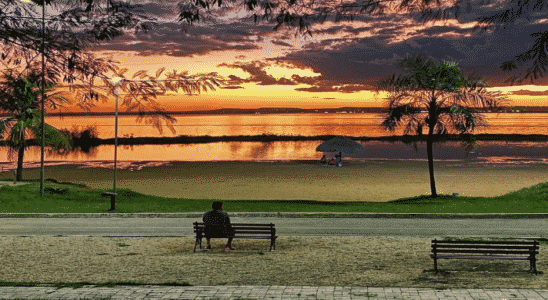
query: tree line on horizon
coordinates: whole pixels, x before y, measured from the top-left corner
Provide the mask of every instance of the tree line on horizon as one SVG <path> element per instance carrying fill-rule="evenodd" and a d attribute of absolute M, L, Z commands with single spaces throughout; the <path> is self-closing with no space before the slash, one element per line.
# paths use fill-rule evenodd
<path fill-rule="evenodd" d="M 54 89 L 65 86 L 78 100 L 77 105 L 88 112 L 96 101 L 105 101 L 119 89 L 126 95 L 121 99 L 128 112 L 137 111 L 137 122 L 145 121 L 161 132 L 164 124 L 173 132 L 175 120 L 153 99 L 168 92 L 181 90 L 189 94 L 212 90 L 227 82 L 215 73 L 191 75 L 186 72 L 166 72 L 162 67 L 152 76 L 143 70 L 135 73 L 131 79 L 125 77 L 126 70 L 111 59 L 97 58 L 87 49 L 90 45 L 114 39 L 128 30 L 146 31 L 157 25 L 152 17 L 136 12 L 138 5 L 112 0 L 33 0 L 29 3 L 12 0 L 0 0 L 3 8 L 0 12 L 0 40 L 4 41 L 0 62 L 3 66 L 4 81 L 0 83 L 0 112 L 7 112 L 13 116 L 0 119 L 0 133 L 9 132 L 10 147 L 18 152 L 21 162 L 27 139 L 48 131 L 48 145 L 56 147 L 68 147 L 65 135 L 36 121 L 46 108 L 38 105 L 40 100 L 51 108 L 65 105 L 69 99 Z M 389 131 L 404 125 L 406 134 L 423 135 L 423 129 L 427 129 L 427 145 L 432 196 L 437 197 L 434 179 L 432 145 L 435 136 L 456 132 L 463 135 L 472 133 L 476 127 L 487 125 L 479 109 L 494 109 L 500 106 L 504 99 L 499 93 L 485 91 L 487 83 L 474 74 L 465 76 L 456 63 L 445 61 L 438 62 L 424 55 L 413 55 L 400 61 L 397 66 L 402 72 L 378 81 L 377 91 L 389 91 L 386 117 L 381 125 Z M 343 1 L 336 4 L 329 0 L 184 0 L 178 2 L 179 21 L 183 27 L 200 21 L 224 8 L 242 5 L 255 22 L 275 22 L 274 31 L 285 26 L 296 29 L 299 34 L 312 35 L 314 25 L 330 21 L 352 20 L 362 14 L 380 15 L 397 10 L 403 13 L 421 12 L 424 22 L 447 19 L 458 14 L 468 2 L 460 0 L 377 0 Z M 513 72 L 532 60 L 532 64 L 521 78 L 514 76 L 513 80 L 536 79 L 545 75 L 548 32 L 531 34 L 538 39 L 532 49 L 502 64 L 501 69 Z M 545 10 L 548 3 L 530 0 L 512 0 L 505 11 L 493 16 L 487 16 L 478 20 L 478 28 L 500 28 L 519 19 L 528 10 Z M 45 27 L 44 8 L 52 5 L 61 12 L 47 20 L 52 27 Z M 124 79 L 118 86 L 110 80 L 114 75 Z M 22 179 L 22 168 L 18 164 L 17 176 Z M 42 8 L 42 19 L 35 9 Z M 41 58 L 47 68 L 42 67 Z"/>

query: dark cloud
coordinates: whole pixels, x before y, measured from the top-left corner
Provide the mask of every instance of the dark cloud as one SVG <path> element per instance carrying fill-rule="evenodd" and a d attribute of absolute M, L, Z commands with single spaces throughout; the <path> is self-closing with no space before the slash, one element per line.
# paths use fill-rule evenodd
<path fill-rule="evenodd" d="M 288 47 L 293 47 L 293 46 L 285 42 L 277 40 L 271 42 L 274 44 Z"/>
<path fill-rule="evenodd" d="M 296 91 L 319 92 L 331 92 L 352 93 L 371 89 L 371 87 L 361 84 L 348 84 L 340 85 L 338 81 L 327 81 L 321 77 L 312 77 L 296 75 L 297 74 L 292 75 L 290 79 L 284 78 L 277 79 L 267 73 L 264 69 L 272 65 L 268 63 L 255 61 L 250 63 L 240 63 L 228 64 L 224 63 L 217 66 L 221 67 L 238 68 L 250 74 L 249 78 L 245 79 L 232 75 L 229 76 L 229 83 L 233 86 L 246 82 L 250 83 L 254 83 L 258 85 L 296 85 L 305 84 L 311 87 L 295 88 Z M 284 63 L 286 67 L 291 68 L 291 64 Z"/>
<path fill-rule="evenodd" d="M 456 34 L 460 36 L 470 33 L 470 29 L 468 28 L 462 28 L 454 26 L 449 26 L 445 25 L 447 26 L 439 26 L 431 27 L 420 30 L 419 30 L 418 34 L 426 36 L 444 35 L 449 34 Z"/>
<path fill-rule="evenodd" d="M 226 86 L 222 87 L 222 89 L 243 89 L 243 87 L 241 86 Z"/>
<path fill-rule="evenodd" d="M 251 39 L 252 34 L 233 28 L 224 28 L 220 27 L 212 28 L 191 28 L 186 32 L 182 30 L 178 24 L 164 23 L 157 26 L 146 33 L 140 32 L 133 34 L 127 34 L 111 41 L 109 43 L 96 46 L 97 49 L 119 51 L 135 51 L 141 55 L 158 55 L 185 56 L 202 55 L 217 50 L 246 50 L 257 49 L 255 42 Z"/>
<path fill-rule="evenodd" d="M 376 81 L 397 72 L 396 65 L 398 61 L 413 54 L 425 54 L 437 60 L 444 60 L 457 61 L 465 74 L 476 73 L 482 76 L 490 86 L 507 86 L 511 84 L 505 81 L 516 73 L 503 72 L 500 68 L 501 64 L 530 49 L 534 42 L 534 38 L 529 37 L 531 33 L 545 30 L 545 24 L 528 24 L 527 26 L 523 25 L 510 25 L 505 29 L 497 30 L 493 32 L 472 31 L 449 26 L 442 26 L 422 30 L 419 35 L 397 42 L 392 42 L 396 31 L 369 37 L 350 39 L 331 39 L 309 44 L 301 50 L 289 54 L 279 60 L 297 64 L 306 65 L 316 72 L 321 74 L 321 78 L 326 81 L 339 83 L 333 85 L 354 84 L 361 84 L 373 87 Z M 308 89 L 308 91 L 322 91 L 326 88 L 317 86 Z M 535 84 L 548 84 L 547 78 L 540 78 Z"/>
<path fill-rule="evenodd" d="M 311 85 L 318 84 L 318 80 L 319 81 L 317 77 L 304 77 L 294 74 L 291 78 L 295 83 L 300 84 L 307 84 Z"/>
<path fill-rule="evenodd" d="M 229 75 L 228 78 L 229 79 L 228 83 L 233 86 L 235 86 L 239 85 L 243 83 L 249 82 L 248 80 L 240 78 L 240 77 L 233 75 Z"/>
<path fill-rule="evenodd" d="M 137 12 L 153 17 L 158 21 L 146 32 L 141 31 L 135 32 L 131 31 L 124 35 L 107 42 L 92 46 L 92 50 L 135 51 L 141 55 L 154 55 L 189 56 L 206 54 L 212 51 L 237 50 L 248 50 L 257 49 L 257 41 L 261 40 L 261 35 L 267 32 L 272 32 L 272 26 L 257 24 L 250 22 L 242 22 L 227 24 L 217 22 L 201 23 L 191 26 L 178 22 L 178 16 L 177 1 L 160 1 L 143 4 Z"/>
<path fill-rule="evenodd" d="M 510 94 L 517 95 L 536 96 L 548 96 L 548 91 L 534 91 L 522 90 L 518 90 L 520 91 L 515 91 Z"/>
<path fill-rule="evenodd" d="M 250 77 L 247 79 L 242 79 L 236 76 L 231 75 L 231 84 L 235 84 L 232 82 L 251 82 L 255 83 L 259 85 L 296 85 L 297 83 L 291 80 L 284 78 L 277 79 L 267 73 L 267 72 L 263 69 L 271 65 L 270 64 L 256 61 L 249 63 L 240 63 L 228 64 L 224 63 L 217 66 L 224 67 L 240 69 L 250 74 Z"/>
<path fill-rule="evenodd" d="M 437 24 L 408 33 L 409 22 L 403 22 L 408 18 L 419 20 L 419 14 L 407 15 L 400 13 L 396 16 L 357 16 L 353 22 L 324 26 L 317 31 L 318 35 L 299 50 L 265 62 L 223 64 L 222 66 L 239 69 L 251 74 L 247 80 L 231 75 L 229 88 L 239 88 L 242 83 L 251 82 L 261 85 L 291 85 L 306 84 L 310 87 L 299 87 L 299 91 L 317 92 L 332 91 L 350 93 L 373 88 L 379 79 L 397 72 L 396 65 L 398 61 L 413 54 L 425 54 L 433 58 L 457 61 L 466 74 L 477 73 L 483 76 L 491 86 L 506 86 L 511 84 L 504 81 L 516 73 L 501 72 L 501 63 L 529 50 L 535 41 L 532 33 L 546 31 L 546 24 L 535 24 L 535 21 L 546 18 L 544 13 L 530 14 L 527 22 L 519 21 L 500 30 L 483 32 L 459 27 L 450 22 Z M 272 24 L 255 24 L 246 20 L 231 24 L 215 23 L 201 23 L 196 26 L 188 27 L 186 32 L 175 22 L 177 11 L 172 2 L 167 0 L 159 3 L 146 3 L 142 8 L 148 15 L 159 17 L 159 24 L 147 34 L 141 33 L 125 35 L 98 47 L 103 50 L 136 51 L 143 55 L 166 54 L 176 56 L 188 56 L 205 54 L 212 51 L 257 49 L 257 42 L 262 40 L 264 35 L 272 33 Z M 460 23 L 471 22 L 500 12 L 509 1 L 472 0 L 464 2 L 458 19 Z M 322 75 L 318 77 L 302 77 L 294 74 L 291 78 L 277 79 L 267 74 L 265 69 L 270 63 L 291 68 L 310 69 Z M 285 35 L 272 40 L 273 44 L 289 48 L 293 46 L 284 41 Z M 327 38 L 322 34 L 333 35 L 344 34 L 344 38 Z M 375 29 L 375 36 L 358 37 Z M 542 78 L 534 84 L 548 84 L 548 80 Z M 229 10 L 222 10 L 226 15 Z"/>
<path fill-rule="evenodd" d="M 173 4 L 170 0 L 169 2 L 164 2 L 162 3 L 152 2 L 141 5 L 142 11 L 147 13 L 147 15 L 155 17 L 162 19 L 172 19 L 178 15 L 178 12 Z"/>
<path fill-rule="evenodd" d="M 277 60 L 306 66 L 322 75 L 315 80 L 323 80 L 324 84 L 307 83 L 312 87 L 298 89 L 304 91 L 335 91 L 337 86 L 360 84 L 364 86 L 373 87 L 378 79 L 399 72 L 395 67 L 398 61 L 413 54 L 424 54 L 439 60 L 457 61 L 465 74 L 476 73 L 482 76 L 490 86 L 507 86 L 511 84 L 507 80 L 512 76 L 524 73 L 504 72 L 500 69 L 501 64 L 530 49 L 535 41 L 531 33 L 546 31 L 546 23 L 535 24 L 535 21 L 546 18 L 545 14 L 536 13 L 527 23 L 521 20 L 502 29 L 491 31 L 474 31 L 470 28 L 461 28 L 450 22 L 437 22 L 437 26 L 427 27 L 409 35 L 406 32 L 406 23 L 393 19 L 382 17 L 364 26 L 358 22 L 353 23 L 361 26 L 350 26 L 338 24 L 322 31 L 326 33 L 336 34 L 341 32 L 359 34 L 369 31 L 373 26 L 377 29 L 375 36 L 359 38 L 347 34 L 344 38 L 325 39 L 305 45 L 302 49 Z M 465 1 L 458 21 L 462 23 L 475 21 L 482 17 L 489 16 L 502 11 L 506 1 Z M 548 84 L 546 77 L 535 81 L 539 85 Z M 419 20 L 419 14 L 414 14 L 413 18 Z M 369 20 L 365 17 L 360 20 Z"/>

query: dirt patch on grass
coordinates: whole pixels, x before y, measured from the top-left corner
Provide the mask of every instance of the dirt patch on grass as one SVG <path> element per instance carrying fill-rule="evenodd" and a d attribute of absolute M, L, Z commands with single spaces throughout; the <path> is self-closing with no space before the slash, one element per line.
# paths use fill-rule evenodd
<path fill-rule="evenodd" d="M 527 261 L 489 261 L 441 260 L 439 266 L 442 271 L 438 276 L 432 272 L 433 264 L 430 254 L 430 239 L 424 238 L 308 237 L 279 237 L 275 251 L 268 252 L 268 241 L 258 240 L 235 240 L 236 251 L 224 252 L 222 248 L 224 241 L 216 239 L 212 242 L 214 250 L 192 252 L 195 243 L 193 237 L 123 238 L 89 237 L 27 237 L 5 236 L 0 238 L 0 281 L 53 283 L 58 282 L 80 282 L 133 281 L 149 283 L 180 282 L 195 285 L 300 285 L 322 286 L 327 285 L 360 286 L 434 287 L 439 288 L 539 288 L 548 286 L 548 276 L 541 274 L 536 276 L 526 272 L 529 266 Z M 541 252 L 537 266 L 540 271 L 548 270 L 548 263 L 541 244 Z"/>

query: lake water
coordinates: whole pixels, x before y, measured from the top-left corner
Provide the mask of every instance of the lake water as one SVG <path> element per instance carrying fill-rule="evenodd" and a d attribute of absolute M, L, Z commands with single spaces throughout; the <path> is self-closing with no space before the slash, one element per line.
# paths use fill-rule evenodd
<path fill-rule="evenodd" d="M 377 136 L 402 135 L 402 131 L 388 132 L 379 127 L 383 115 L 375 114 L 280 114 L 278 115 L 223 115 L 177 116 L 176 135 L 165 129 L 162 135 L 148 124 L 135 124 L 135 116 L 120 116 L 119 121 L 119 137 L 128 136 L 166 136 L 189 135 L 195 136 L 208 135 L 212 136 L 253 135 L 267 134 L 312 136 L 318 135 Z M 130 161 L 234 161 L 319 160 L 322 154 L 314 150 L 322 141 L 289 141 L 287 142 L 222 142 L 202 144 L 170 145 L 142 145 L 118 147 L 118 159 L 122 168 Z M 434 157 L 441 160 L 464 160 L 503 164 L 548 163 L 548 143 L 544 142 L 478 142 L 480 147 L 475 151 L 467 151 L 457 142 L 440 143 L 435 146 Z M 548 114 L 492 114 L 485 114 L 491 126 L 477 133 L 485 133 L 548 134 Z M 417 148 L 400 142 L 384 142 L 373 141 L 362 143 L 367 150 L 362 154 L 344 158 L 346 160 L 426 160 L 425 143 L 418 143 Z M 75 162 L 112 167 L 114 145 L 102 145 L 91 149 L 89 153 L 78 151 L 59 153 L 48 151 L 45 159 L 49 165 Z M 97 117 L 48 117 L 46 122 L 58 128 L 70 129 L 76 126 L 97 126 L 100 138 L 112 138 L 114 134 L 114 116 L 99 116 Z M 9 154 L 7 147 L 0 147 L 0 171 L 13 168 L 17 156 Z M 40 159 L 40 147 L 30 147 L 25 154 L 26 167 L 38 166 Z"/>
<path fill-rule="evenodd" d="M 136 116 L 119 116 L 118 136 L 120 137 L 132 135 L 136 137 L 151 136 L 176 136 L 180 135 L 199 136 L 217 136 L 258 135 L 265 134 L 313 136 L 317 135 L 376 136 L 403 135 L 403 128 L 394 132 L 387 131 L 379 127 L 383 118 L 382 114 L 361 113 L 357 114 L 276 114 L 254 115 L 176 115 L 177 122 L 175 126 L 176 131 L 175 135 L 166 127 L 161 134 L 149 124 L 136 123 Z M 548 134 L 548 114 L 542 113 L 488 113 L 484 114 L 491 127 L 475 132 L 480 133 Z M 97 126 L 99 138 L 114 138 L 114 116 L 95 116 L 93 117 L 47 117 L 45 122 L 59 129 L 70 129 L 74 126 Z"/>

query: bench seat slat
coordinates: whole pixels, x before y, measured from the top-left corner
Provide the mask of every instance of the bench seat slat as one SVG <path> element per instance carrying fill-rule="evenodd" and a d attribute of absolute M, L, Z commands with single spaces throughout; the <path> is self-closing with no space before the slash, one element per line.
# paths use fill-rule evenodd
<path fill-rule="evenodd" d="M 249 226 L 272 226 L 275 224 L 269 223 L 232 223 L 232 225 L 236 225 Z M 204 223 L 200 223 L 198 224 L 202 224 Z"/>
<path fill-rule="evenodd" d="M 267 234 L 269 235 L 273 233 L 273 230 L 258 230 L 250 228 L 251 229 L 241 229 L 235 228 L 233 227 L 236 233 L 244 233 L 263 234 Z M 198 229 L 203 232 L 204 230 L 203 228 L 202 229 Z M 196 230 L 193 232 L 197 232 L 198 230 Z"/>
<path fill-rule="evenodd" d="M 256 239 L 271 239 L 271 237 L 269 236 L 243 236 L 235 235 L 234 238 L 239 238 Z"/>
<path fill-rule="evenodd" d="M 491 245 L 472 245 L 474 246 L 468 245 L 441 245 L 437 244 L 439 245 L 435 245 L 437 249 L 463 249 L 467 248 L 478 249 L 529 249 L 533 247 L 533 245 L 529 246 L 511 246 Z"/>
<path fill-rule="evenodd" d="M 239 233 L 243 233 L 260 234 L 266 234 L 270 235 L 271 233 L 271 231 L 264 231 L 248 230 L 241 230 L 235 229 L 235 232 Z"/>
<path fill-rule="evenodd" d="M 528 251 L 512 250 L 507 251 L 501 250 L 486 250 L 464 249 L 436 249 L 435 252 L 440 253 L 473 253 L 494 254 L 517 254 L 528 255 L 532 252 Z M 537 255 L 539 253 L 535 251 L 534 251 Z M 431 251 L 434 252 L 434 250 Z"/>

